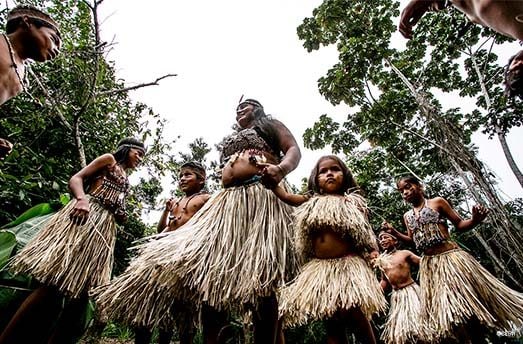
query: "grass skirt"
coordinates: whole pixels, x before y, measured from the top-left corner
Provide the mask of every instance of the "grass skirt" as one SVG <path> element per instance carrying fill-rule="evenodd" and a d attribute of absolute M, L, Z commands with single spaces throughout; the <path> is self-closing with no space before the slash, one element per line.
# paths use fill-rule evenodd
<path fill-rule="evenodd" d="M 314 255 L 311 238 L 317 231 L 326 228 L 340 235 L 341 238 L 348 241 L 352 244 L 354 251 L 362 253 L 364 256 L 374 250 L 378 250 L 376 237 L 365 213 L 367 208 L 365 199 L 356 193 L 352 193 L 343 197 L 330 195 L 325 195 L 315 196 L 297 208 L 294 213 L 294 217 L 295 239 L 296 249 L 302 260 L 306 261 L 314 257 Z"/>
<path fill-rule="evenodd" d="M 280 314 L 283 318 L 286 326 L 293 326 L 302 325 L 312 321 L 330 318 L 339 310 L 347 309 L 358 307 L 369 319 L 373 314 L 384 311 L 386 307 L 386 301 L 379 283 L 372 270 L 363 258 L 359 256 L 349 256 L 336 259 L 314 259 L 305 264 L 296 278 L 292 283 L 281 290 L 280 301 Z"/>
<path fill-rule="evenodd" d="M 116 225 L 113 214 L 91 198 L 90 203 L 90 213 L 85 225 L 76 225 L 71 222 L 69 215 L 76 201 L 71 201 L 48 221 L 45 226 L 9 263 L 9 269 L 16 273 L 22 273 L 30 275 L 43 284 L 57 287 L 60 291 L 69 296 L 75 298 L 87 292 L 90 288 L 105 284 L 110 280 L 113 261 L 113 253 L 116 236 Z"/>
<path fill-rule="evenodd" d="M 422 301 L 422 316 L 429 328 L 437 330 L 437 337 L 446 337 L 451 335 L 455 327 L 467 323 L 470 318 L 476 318 L 485 326 L 499 330 L 510 330 L 523 327 L 523 294 L 509 288 L 491 274 L 483 267 L 468 253 L 460 249 L 455 249 L 438 255 L 422 257 L 419 270 Z"/>
<path fill-rule="evenodd" d="M 405 287 L 394 291 L 391 293 L 391 304 L 387 318 L 381 338 L 386 344 L 391 344 L 416 343 L 418 339 L 430 339 L 430 333 L 426 330 L 421 319 L 421 291 L 418 284 L 413 283 Z"/>
<path fill-rule="evenodd" d="M 259 297 L 269 296 L 293 276 L 296 266 L 290 234 L 290 207 L 277 199 L 273 192 L 256 183 L 250 185 L 227 188 L 214 195 L 184 226 L 138 247 L 140 254 L 131 263 L 125 273 L 113 280 L 107 288 L 96 291 L 98 306 L 108 317 L 143 326 L 157 326 L 171 320 L 169 311 L 176 299 L 200 305 L 204 302 L 219 310 L 239 310 L 247 303 L 256 304 Z"/>

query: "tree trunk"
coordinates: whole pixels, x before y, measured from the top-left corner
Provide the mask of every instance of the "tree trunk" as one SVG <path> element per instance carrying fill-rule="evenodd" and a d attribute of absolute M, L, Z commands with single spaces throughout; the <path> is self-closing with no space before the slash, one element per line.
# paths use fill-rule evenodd
<path fill-rule="evenodd" d="M 512 171 L 516 177 L 521 186 L 522 188 L 523 186 L 523 175 L 521 171 L 518 167 L 516 163 L 513 158 L 513 156 L 507 144 L 505 134 L 500 131 L 496 131 L 505 156 L 508 163 Z"/>
<path fill-rule="evenodd" d="M 497 125 L 495 128 L 497 134 L 505 156 L 508 163 L 512 171 L 516 177 L 521 186 L 523 187 L 523 176 L 521 172 L 517 166 L 515 162 L 508 146 L 505 135 L 501 129 Z M 474 54 L 470 51 L 471 60 L 473 64 L 474 69 L 478 78 L 482 92 L 485 98 L 487 108 L 487 112 L 491 111 L 492 105 L 489 94 L 484 81 L 484 76 L 480 69 L 478 65 Z"/>

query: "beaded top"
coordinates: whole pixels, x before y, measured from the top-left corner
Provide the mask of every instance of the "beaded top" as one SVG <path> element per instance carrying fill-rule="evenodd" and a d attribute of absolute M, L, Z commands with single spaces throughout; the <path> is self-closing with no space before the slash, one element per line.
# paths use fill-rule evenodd
<path fill-rule="evenodd" d="M 413 239 L 416 247 L 422 251 L 435 245 L 445 242 L 447 239 L 443 237 L 443 236 L 438 225 L 446 222 L 445 221 L 438 212 L 424 205 L 417 215 L 413 208 L 405 214 L 405 219 L 408 226 L 413 232 Z"/>
<path fill-rule="evenodd" d="M 221 143 L 222 161 L 226 160 L 234 154 L 247 150 L 252 149 L 267 152 L 275 155 L 272 149 L 267 143 L 259 134 L 255 128 L 248 128 L 232 134 L 226 137 Z"/>
<path fill-rule="evenodd" d="M 127 177 L 120 173 L 116 173 L 116 168 L 114 168 L 109 170 L 106 174 L 101 176 L 103 182 L 89 194 L 98 201 L 102 205 L 109 210 L 116 216 L 121 216 L 125 215 L 125 199 L 129 191 L 130 186 Z"/>

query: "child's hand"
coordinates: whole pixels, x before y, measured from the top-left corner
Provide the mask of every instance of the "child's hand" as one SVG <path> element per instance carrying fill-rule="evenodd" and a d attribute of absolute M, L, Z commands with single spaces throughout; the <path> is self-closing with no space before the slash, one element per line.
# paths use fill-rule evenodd
<path fill-rule="evenodd" d="M 76 202 L 70 214 L 70 218 L 73 223 L 77 225 L 84 225 L 87 221 L 90 210 L 89 202 L 87 198 L 81 198 L 76 201 Z"/>
<path fill-rule="evenodd" d="M 477 204 L 473 206 L 472 211 L 472 221 L 476 224 L 478 224 L 482 222 L 486 217 L 488 213 L 488 209 L 483 206 L 479 204 Z"/>
<path fill-rule="evenodd" d="M 368 259 L 372 267 L 376 267 L 376 263 L 377 259 L 379 256 L 379 252 L 375 250 L 371 252 L 370 252 L 368 256 Z"/>
<path fill-rule="evenodd" d="M 285 173 L 282 168 L 278 165 L 267 163 L 257 163 L 257 166 L 261 168 L 262 183 L 266 188 L 272 189 L 277 186 L 280 182 L 285 176 Z"/>
<path fill-rule="evenodd" d="M 173 207 L 175 202 L 173 198 L 171 198 L 167 200 L 165 206 L 165 210 L 167 211 L 171 211 Z"/>

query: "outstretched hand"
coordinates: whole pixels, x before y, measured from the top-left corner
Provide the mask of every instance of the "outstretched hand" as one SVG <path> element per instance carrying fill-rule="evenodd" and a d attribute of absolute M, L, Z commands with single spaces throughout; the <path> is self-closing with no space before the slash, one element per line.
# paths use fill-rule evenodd
<path fill-rule="evenodd" d="M 478 224 L 482 222 L 486 217 L 489 211 L 488 210 L 488 209 L 483 206 L 479 204 L 477 204 L 473 206 L 472 211 L 472 221 L 476 224 Z"/>
<path fill-rule="evenodd" d="M 408 39 L 412 38 L 413 28 L 419 21 L 427 11 L 436 11 L 441 10 L 445 8 L 445 0 L 411 0 L 407 6 L 403 10 L 400 17 L 399 28 L 398 26 L 400 32 L 404 37 Z"/>
<path fill-rule="evenodd" d="M 89 215 L 90 209 L 89 202 L 86 198 L 82 198 L 82 199 L 76 201 L 76 203 L 73 208 L 70 214 L 70 218 L 73 223 L 77 225 L 84 225 L 87 221 Z"/>

